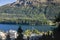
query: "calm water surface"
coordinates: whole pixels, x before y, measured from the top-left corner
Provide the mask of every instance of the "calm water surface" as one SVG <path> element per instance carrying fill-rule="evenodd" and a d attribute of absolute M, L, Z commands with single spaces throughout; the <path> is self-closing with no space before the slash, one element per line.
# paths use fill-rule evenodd
<path fill-rule="evenodd" d="M 55 28 L 54 26 L 44 26 L 46 25 L 42 26 L 36 26 L 24 25 L 19 25 L 9 24 L 0 24 L 0 30 L 6 31 L 11 30 L 16 30 L 20 27 L 18 26 L 22 26 L 21 27 L 24 31 L 28 29 L 32 30 L 35 29 L 39 30 L 40 31 L 47 31 L 51 30 Z"/>

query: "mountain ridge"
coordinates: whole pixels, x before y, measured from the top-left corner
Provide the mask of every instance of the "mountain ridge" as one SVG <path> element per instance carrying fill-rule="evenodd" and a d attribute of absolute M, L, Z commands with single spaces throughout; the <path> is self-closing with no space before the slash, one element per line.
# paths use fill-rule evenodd
<path fill-rule="evenodd" d="M 10 4 L 7 4 L 13 7 L 15 7 L 17 4 L 17 6 L 26 5 L 24 6 L 29 5 L 34 5 L 45 4 L 46 5 L 50 3 L 51 4 L 55 4 L 53 5 L 57 4 L 58 5 L 59 4 L 60 6 L 60 1 L 58 0 L 15 0 L 17 1 Z"/>

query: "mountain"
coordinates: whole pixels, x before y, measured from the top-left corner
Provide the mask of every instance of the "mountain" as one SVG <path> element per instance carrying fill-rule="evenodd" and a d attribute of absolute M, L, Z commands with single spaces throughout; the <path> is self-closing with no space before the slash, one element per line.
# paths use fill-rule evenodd
<path fill-rule="evenodd" d="M 15 0 L 17 1 L 8 5 L 15 7 L 16 6 L 26 5 L 24 6 L 29 5 L 34 5 L 45 4 L 50 4 L 48 3 L 55 4 L 60 4 L 60 1 L 58 0 Z"/>
<path fill-rule="evenodd" d="M 42 22 L 47 22 L 49 20 L 53 21 L 55 18 L 59 14 L 60 11 L 60 5 L 58 1 L 53 1 L 53 0 L 45 0 L 43 1 L 43 0 L 18 0 L 16 2 L 13 2 L 14 3 L 6 4 L 6 5 L 0 7 L 0 21 L 8 21 L 9 22 L 9 21 L 12 21 L 13 22 L 14 21 L 14 22 L 18 20 L 19 23 L 22 19 L 24 22 L 27 20 L 28 20 L 29 23 L 29 19 L 32 22 L 31 20 L 35 20 L 35 23 L 36 21 L 40 21 L 40 22 L 42 21 Z M 18 19 L 19 19 L 19 20 Z M 25 20 L 25 21 L 24 21 Z"/>

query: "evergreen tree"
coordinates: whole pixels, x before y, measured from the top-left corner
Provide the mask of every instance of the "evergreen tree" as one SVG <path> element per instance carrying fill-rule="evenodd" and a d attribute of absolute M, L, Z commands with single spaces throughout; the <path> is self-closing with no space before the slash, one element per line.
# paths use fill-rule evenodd
<path fill-rule="evenodd" d="M 54 38 L 54 40 L 60 40 L 60 12 L 59 14 L 55 21 L 58 23 L 58 27 L 53 30 Z"/>
<path fill-rule="evenodd" d="M 16 40 L 23 40 L 23 33 L 22 35 L 23 29 L 22 31 L 21 27 L 19 27 L 17 33 L 18 31 L 18 36 Z"/>
<path fill-rule="evenodd" d="M 23 31 L 20 25 L 17 31 L 19 35 L 20 34 L 23 32 Z"/>
<path fill-rule="evenodd" d="M 60 11 L 57 17 L 56 16 L 55 22 L 60 22 Z"/>
<path fill-rule="evenodd" d="M 11 40 L 9 33 L 8 33 L 6 37 L 6 40 Z"/>

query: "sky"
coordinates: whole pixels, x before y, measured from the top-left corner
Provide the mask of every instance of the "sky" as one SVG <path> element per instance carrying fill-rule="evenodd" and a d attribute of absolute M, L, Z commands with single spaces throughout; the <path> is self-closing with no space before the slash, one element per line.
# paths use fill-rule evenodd
<path fill-rule="evenodd" d="M 6 4 L 15 2 L 17 0 L 0 0 L 0 6 L 2 6 Z"/>

